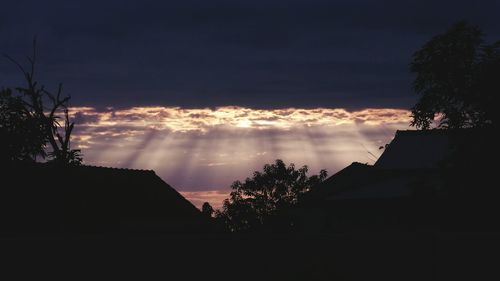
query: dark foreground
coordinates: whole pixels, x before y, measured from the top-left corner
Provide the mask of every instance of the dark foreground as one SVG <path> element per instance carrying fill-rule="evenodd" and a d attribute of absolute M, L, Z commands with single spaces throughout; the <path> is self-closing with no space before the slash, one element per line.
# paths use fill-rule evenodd
<path fill-rule="evenodd" d="M 367 233 L 303 236 L 271 235 L 244 236 L 228 235 L 117 235 L 44 236 L 3 236 L 0 241 L 4 260 L 2 267 L 4 277 L 11 271 L 20 279 L 27 276 L 73 279 L 107 279 L 114 280 L 123 278 L 141 280 L 155 279 L 170 280 L 499 280 L 498 267 L 500 244 L 500 233 L 460 233 L 454 232 L 440 233 L 424 232 L 393 233 Z"/>

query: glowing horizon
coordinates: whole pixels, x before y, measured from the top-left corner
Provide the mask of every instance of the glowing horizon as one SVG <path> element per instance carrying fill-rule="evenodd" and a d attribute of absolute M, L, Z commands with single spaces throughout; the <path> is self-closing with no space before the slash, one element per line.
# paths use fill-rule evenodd
<path fill-rule="evenodd" d="M 264 164 L 270 163 L 279 158 L 288 163 L 294 163 L 298 166 L 309 165 L 311 175 L 327 168 L 330 176 L 352 162 L 374 163 L 380 154 L 379 147 L 389 142 L 397 129 L 409 129 L 410 111 L 398 109 L 367 109 L 352 111 L 336 108 L 320 108 L 310 109 L 292 108 L 264 110 L 233 106 L 229 107 L 190 109 L 175 107 L 157 107 L 134 107 L 121 109 L 107 108 L 101 111 L 91 107 L 74 107 L 71 113 L 76 122 L 72 147 L 82 149 L 86 164 L 95 165 L 147 169 L 151 169 L 199 207 L 204 200 L 214 204 L 228 192 L 231 182 L 251 175 L 254 170 L 260 170 Z"/>

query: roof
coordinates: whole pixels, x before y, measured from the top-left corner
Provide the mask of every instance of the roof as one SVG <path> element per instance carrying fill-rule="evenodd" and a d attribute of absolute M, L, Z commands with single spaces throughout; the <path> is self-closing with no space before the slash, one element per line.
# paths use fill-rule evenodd
<path fill-rule="evenodd" d="M 0 191 L 0 216 L 14 224 L 20 224 L 30 228 L 40 224 L 45 228 L 55 227 L 70 228 L 85 231 L 89 230 L 102 231 L 103 229 L 117 231 L 125 229 L 132 229 L 159 228 L 165 231 L 183 231 L 189 228 L 200 226 L 204 223 L 205 219 L 199 210 L 151 170 L 138 170 L 88 166 L 62 167 L 56 167 L 44 164 L 17 164 L 2 168 L 6 176 L 1 180 L 5 183 Z"/>
<path fill-rule="evenodd" d="M 348 199 L 360 199 L 395 198 L 408 197 L 414 195 L 416 186 L 420 186 L 431 180 L 435 180 L 437 174 L 433 173 L 423 173 L 419 170 L 409 171 L 405 171 L 389 169 L 382 169 L 369 165 L 355 162 L 332 176 L 318 186 L 303 199 L 308 204 L 315 204 L 319 201 L 326 201 Z"/>
<path fill-rule="evenodd" d="M 394 138 L 376 163 L 372 166 L 355 162 L 332 176 L 313 190 L 306 198 L 313 201 L 324 200 L 359 199 L 392 198 L 408 197 L 429 187 L 435 190 L 441 186 L 443 181 L 440 168 L 444 165 L 450 165 L 454 155 L 472 154 L 472 165 L 487 157 L 485 153 L 492 142 L 491 137 L 492 131 L 480 129 L 462 129 L 450 130 L 434 129 L 432 130 L 415 130 L 397 131 Z"/>
<path fill-rule="evenodd" d="M 465 135 L 472 135 L 470 130 L 436 130 L 415 130 L 397 131 L 394 138 L 377 161 L 373 166 L 354 162 L 349 166 L 330 177 L 308 196 L 312 200 L 370 199 L 381 198 L 398 198 L 412 196 L 416 191 L 417 186 L 439 184 L 438 168 L 454 152 L 457 136 L 461 138 Z"/>
<path fill-rule="evenodd" d="M 431 130 L 421 131 L 409 130 L 407 131 L 397 131 L 395 137 L 387 147 L 383 154 L 379 158 L 375 164 L 376 167 L 383 169 L 411 170 L 420 169 L 434 169 L 439 167 L 440 163 L 448 157 L 451 152 L 450 137 L 447 131 L 443 130 Z"/>

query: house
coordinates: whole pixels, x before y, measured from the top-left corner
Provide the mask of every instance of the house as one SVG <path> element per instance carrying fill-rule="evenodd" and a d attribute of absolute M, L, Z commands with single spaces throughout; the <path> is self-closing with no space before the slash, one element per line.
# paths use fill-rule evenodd
<path fill-rule="evenodd" d="M 198 209 L 152 171 L 98 167 L 91 166 L 57 167 L 41 163 L 22 164 L 18 163 L 2 168 L 2 175 L 0 193 L 0 234 L 29 234 L 94 233 L 197 233 L 207 231 L 211 224 Z"/>
<path fill-rule="evenodd" d="M 437 190 L 441 188 L 442 182 L 440 182 L 439 169 L 452 154 L 453 150 L 450 144 L 449 136 L 445 130 L 415 131 L 397 131 L 394 138 L 373 166 L 355 162 L 327 179 L 310 194 L 308 200 L 320 198 L 327 201 L 334 200 L 389 198 L 403 198 L 413 196 L 420 191 L 424 186 L 431 187 Z"/>
<path fill-rule="evenodd" d="M 487 216 L 481 214 L 492 214 L 496 205 L 489 201 L 495 196 L 486 196 L 487 182 L 491 179 L 492 171 L 476 164 L 485 163 L 487 156 L 486 150 L 493 147 L 492 132 L 487 130 L 465 129 L 457 130 L 397 131 L 394 138 L 374 165 L 354 163 L 335 174 L 304 196 L 300 205 L 293 212 L 295 228 L 307 231 L 347 231 L 363 229 L 377 230 L 384 229 L 433 229 L 441 227 L 456 227 L 460 225 L 487 224 Z"/>

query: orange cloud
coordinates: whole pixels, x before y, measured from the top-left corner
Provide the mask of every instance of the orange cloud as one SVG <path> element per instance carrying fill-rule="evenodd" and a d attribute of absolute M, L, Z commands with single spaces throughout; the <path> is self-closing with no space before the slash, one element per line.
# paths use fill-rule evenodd
<path fill-rule="evenodd" d="M 73 116 L 84 125 L 90 127 L 96 127 L 125 126 L 131 128 L 167 129 L 177 132 L 199 131 L 203 132 L 218 127 L 226 127 L 256 129 L 288 129 L 303 126 L 321 126 L 325 125 L 332 126 L 346 124 L 352 124 L 361 122 L 370 125 L 405 123 L 410 123 L 410 115 L 407 110 L 393 109 L 368 109 L 357 111 L 348 111 L 344 109 L 329 109 L 325 108 L 309 109 L 297 109 L 293 108 L 269 110 L 256 110 L 248 108 L 234 107 L 221 107 L 214 109 L 185 109 L 177 107 L 136 107 L 125 109 L 116 109 L 109 108 L 103 111 L 88 107 L 79 107 L 73 108 Z"/>
<path fill-rule="evenodd" d="M 410 122 L 410 111 L 394 109 L 367 109 L 355 111 L 324 108 L 309 109 L 293 108 L 264 110 L 230 106 L 229 107 L 192 109 L 176 107 L 137 107 L 121 109 L 108 108 L 101 110 L 89 107 L 74 107 L 71 113 L 77 124 L 73 136 L 73 147 L 83 149 L 85 164 L 145 169 L 152 169 L 199 208 L 206 201 L 218 209 L 228 194 L 227 190 L 233 181 L 243 179 L 256 170 L 278 158 L 300 165 L 309 165 L 313 174 L 325 168 L 332 174 L 354 161 L 373 163 L 381 152 L 378 148 L 389 142 L 397 129 L 407 129 Z M 214 192 L 214 187 L 221 190 Z"/>

